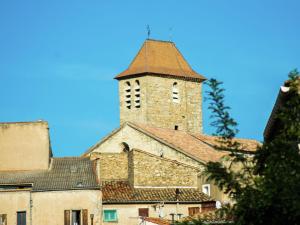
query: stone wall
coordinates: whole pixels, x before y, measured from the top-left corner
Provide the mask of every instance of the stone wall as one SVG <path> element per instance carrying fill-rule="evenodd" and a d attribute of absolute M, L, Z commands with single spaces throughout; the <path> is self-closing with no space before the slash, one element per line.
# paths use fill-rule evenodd
<path fill-rule="evenodd" d="M 120 153 L 98 153 L 93 155 L 93 158 L 97 158 L 98 160 L 98 165 L 99 165 L 97 169 L 99 170 L 100 178 L 101 181 L 108 180 L 123 180 L 128 179 L 128 155 L 125 151 Z"/>
<path fill-rule="evenodd" d="M 146 77 L 140 77 L 136 78 L 131 78 L 124 80 L 120 80 L 119 83 L 119 95 L 120 117 L 120 124 L 122 124 L 127 121 L 129 121 L 141 123 L 147 123 L 147 103 L 146 99 L 147 89 L 147 82 Z M 139 81 L 140 85 L 140 108 L 135 107 L 135 81 Z M 126 94 L 125 88 L 126 90 L 127 86 L 126 82 L 130 82 L 131 88 L 131 105 L 130 109 L 126 106 L 125 97 L 126 99 L 125 92 Z"/>
<path fill-rule="evenodd" d="M 131 181 L 133 181 L 135 187 L 192 187 L 197 188 L 197 180 L 199 169 L 180 163 L 176 161 L 156 156 L 155 155 L 138 150 L 132 150 L 129 154 L 133 155 L 129 158 L 132 160 L 131 165 Z"/>
<path fill-rule="evenodd" d="M 178 125 L 178 129 L 195 133 L 202 132 L 202 98 L 201 91 L 202 83 L 197 82 L 165 77 L 151 76 L 141 76 L 143 77 L 125 79 L 119 81 L 120 118 L 120 122 L 121 124 L 127 121 L 137 122 L 151 125 L 159 127 L 173 129 Z M 137 79 L 140 83 L 141 98 L 141 108 L 134 108 L 134 84 Z M 132 92 L 131 96 L 132 100 L 132 105 L 130 109 L 127 108 L 125 104 L 125 94 L 126 82 L 131 82 Z M 172 95 L 172 89 L 174 82 L 177 82 L 177 87 L 179 91 L 179 103 L 173 102 Z"/>

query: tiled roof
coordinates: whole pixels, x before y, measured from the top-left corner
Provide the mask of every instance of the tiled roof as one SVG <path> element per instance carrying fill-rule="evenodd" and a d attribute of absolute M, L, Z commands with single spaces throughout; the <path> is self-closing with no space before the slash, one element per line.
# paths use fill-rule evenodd
<path fill-rule="evenodd" d="M 187 155 L 200 161 L 204 163 L 211 161 L 216 161 L 220 160 L 223 156 L 228 155 L 228 151 L 224 151 L 218 150 L 214 147 L 219 145 L 218 137 L 214 136 L 210 136 L 201 134 L 194 134 L 188 133 L 184 131 L 173 130 L 173 129 L 160 128 L 142 124 L 133 123 L 129 122 L 128 125 L 148 135 L 153 137 L 167 145 L 176 149 Z M 244 139 L 234 139 L 242 145 L 249 151 L 255 151 L 257 147 L 260 143 L 254 140 Z"/>
<path fill-rule="evenodd" d="M 283 105 L 284 103 L 287 99 L 290 89 L 289 84 L 290 86 L 290 81 L 286 81 L 284 85 L 285 86 L 281 86 L 278 94 L 277 97 L 276 101 L 274 105 L 266 126 L 264 130 L 264 134 L 263 134 L 265 139 L 269 139 L 272 137 L 274 130 L 276 126 L 276 115 L 278 111 Z M 300 77 L 298 77 L 297 83 L 298 93 L 300 96 Z"/>
<path fill-rule="evenodd" d="M 109 204 L 118 203 L 122 204 L 123 203 L 133 203 L 156 202 L 166 202 L 164 203 L 172 202 L 176 202 L 176 188 L 135 188 L 131 187 L 127 181 L 107 181 L 102 183 L 102 193 L 103 203 Z M 191 203 L 213 201 L 210 197 L 204 194 L 200 191 L 196 189 L 188 188 L 179 189 L 180 193 L 178 197 L 179 202 L 186 202 Z"/>
<path fill-rule="evenodd" d="M 219 214 L 217 210 L 212 210 L 214 211 L 208 211 L 200 213 L 194 214 L 196 215 L 186 217 L 181 219 L 180 222 L 187 221 L 185 222 L 190 221 L 194 219 L 201 219 L 201 221 L 205 224 L 215 225 L 218 224 L 232 224 L 233 222 L 232 218 L 228 217 L 230 216 L 225 217 L 227 216 L 222 217 L 220 213 Z"/>
<path fill-rule="evenodd" d="M 155 74 L 169 76 L 174 76 L 184 78 L 188 78 L 201 81 L 206 80 L 203 76 L 195 72 L 190 66 L 184 58 L 173 42 L 152 40 L 148 39 L 144 43 L 142 47 L 136 56 L 127 69 L 115 77 L 117 79 L 121 79 L 129 76 L 141 74 Z"/>
<path fill-rule="evenodd" d="M 33 183 L 32 190 L 35 191 L 47 191 L 62 190 L 99 189 L 99 185 L 97 183 L 96 176 L 93 169 L 93 162 L 87 158 L 71 157 L 69 158 L 52 158 L 51 166 L 49 170 L 29 171 L 10 171 L 0 172 L 0 185 L 12 185 Z"/>
<path fill-rule="evenodd" d="M 145 216 L 144 221 L 145 221 L 153 223 L 159 225 L 170 225 L 171 223 L 171 221 L 164 219 L 160 218 L 146 217 Z"/>

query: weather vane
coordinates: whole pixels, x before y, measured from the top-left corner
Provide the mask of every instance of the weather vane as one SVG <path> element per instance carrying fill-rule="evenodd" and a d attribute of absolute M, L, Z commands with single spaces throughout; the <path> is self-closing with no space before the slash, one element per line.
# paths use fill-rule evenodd
<path fill-rule="evenodd" d="M 150 37 L 151 32 L 150 28 L 149 23 L 147 26 L 147 32 L 148 40 Z"/>

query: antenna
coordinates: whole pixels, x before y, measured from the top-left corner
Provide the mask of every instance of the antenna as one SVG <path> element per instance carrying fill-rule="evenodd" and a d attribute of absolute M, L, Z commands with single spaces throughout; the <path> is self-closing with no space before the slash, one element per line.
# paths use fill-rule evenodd
<path fill-rule="evenodd" d="M 169 41 L 173 42 L 172 41 L 173 31 L 173 27 L 170 27 L 169 30 Z"/>
<path fill-rule="evenodd" d="M 147 34 L 148 40 L 150 37 L 151 32 L 149 24 L 147 26 Z"/>

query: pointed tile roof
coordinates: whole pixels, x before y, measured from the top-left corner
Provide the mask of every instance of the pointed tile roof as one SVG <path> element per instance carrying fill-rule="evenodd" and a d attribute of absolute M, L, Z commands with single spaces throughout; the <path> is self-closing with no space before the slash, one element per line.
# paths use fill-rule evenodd
<path fill-rule="evenodd" d="M 144 43 L 140 50 L 127 69 L 121 73 L 116 76 L 115 79 L 120 79 L 131 76 L 145 74 L 153 74 L 163 76 L 172 76 L 201 81 L 205 80 L 205 77 L 199 74 L 192 69 L 183 56 L 177 48 L 173 42 L 166 41 L 162 41 L 147 39 Z"/>

